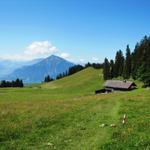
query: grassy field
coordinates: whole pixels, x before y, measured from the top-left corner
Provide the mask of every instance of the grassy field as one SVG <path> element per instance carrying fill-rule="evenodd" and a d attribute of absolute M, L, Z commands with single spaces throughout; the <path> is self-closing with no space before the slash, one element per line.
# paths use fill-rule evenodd
<path fill-rule="evenodd" d="M 60 80 L 45 84 L 36 84 L 20 89 L 0 89 L 0 150 L 47 150 L 51 149 L 62 150 L 97 150 L 101 149 L 112 150 L 150 150 L 150 90 L 140 88 L 136 90 L 128 92 L 123 92 L 107 94 L 94 95 L 94 90 L 101 88 L 103 83 L 101 70 L 96 70 L 92 68 L 89 68 L 78 73 Z M 127 123 L 123 126 L 121 122 L 124 113 L 127 115 Z M 104 123 L 109 125 L 103 128 L 99 126 Z M 109 126 L 111 124 L 116 124 L 115 128 Z"/>

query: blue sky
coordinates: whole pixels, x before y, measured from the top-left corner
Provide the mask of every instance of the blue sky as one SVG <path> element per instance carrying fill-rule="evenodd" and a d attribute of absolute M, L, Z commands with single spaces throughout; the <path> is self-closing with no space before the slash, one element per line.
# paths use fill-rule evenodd
<path fill-rule="evenodd" d="M 115 0 L 23 0 L 0 0 L 0 58 L 16 59 L 31 59 L 39 57 L 45 57 L 51 54 L 55 54 L 74 61 L 103 61 L 104 57 L 113 58 L 117 50 L 121 49 L 121 50 L 125 51 L 126 45 L 129 44 L 132 50 L 136 43 L 145 35 L 150 35 L 150 13 L 149 8 L 150 4 L 150 0 Z"/>

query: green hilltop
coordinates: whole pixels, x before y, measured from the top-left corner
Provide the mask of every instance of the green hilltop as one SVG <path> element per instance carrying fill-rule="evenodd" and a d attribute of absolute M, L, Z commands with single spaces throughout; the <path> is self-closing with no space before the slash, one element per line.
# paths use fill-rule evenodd
<path fill-rule="evenodd" d="M 97 88 L 101 88 L 102 86 L 103 81 L 102 70 L 98 69 L 95 69 L 91 67 L 88 68 L 76 73 L 76 74 L 71 75 L 65 78 L 59 79 L 61 80 L 56 80 L 52 82 L 43 84 L 41 85 L 43 86 L 40 87 L 45 88 L 60 90 L 65 90 L 69 95 L 68 89 L 71 93 L 76 94 L 89 94 L 94 92 Z M 79 92 L 81 93 L 78 93 Z"/>
<path fill-rule="evenodd" d="M 116 150 L 125 149 L 150 149 L 150 135 L 147 133 L 150 133 L 149 122 L 150 118 L 149 113 L 150 107 L 149 102 L 150 94 L 150 90 L 142 88 L 127 92 L 120 92 L 116 93 L 95 95 L 94 92 L 95 90 L 103 87 L 103 82 L 102 70 L 90 68 L 88 68 L 77 73 L 59 80 L 48 83 L 34 84 L 21 89 L 19 88 L 14 88 L 0 89 L 0 149 L 4 150 L 7 149 L 23 150 L 30 149 L 32 150 L 37 149 L 41 150 L 45 149 L 68 150 L 97 150 L 102 149 L 106 150 L 112 149 Z M 122 118 L 125 113 L 127 117 L 127 121 L 123 126 L 122 122 Z M 110 127 L 111 124 L 115 124 L 117 127 Z M 101 127 L 102 124 L 107 124 L 107 126 Z"/>

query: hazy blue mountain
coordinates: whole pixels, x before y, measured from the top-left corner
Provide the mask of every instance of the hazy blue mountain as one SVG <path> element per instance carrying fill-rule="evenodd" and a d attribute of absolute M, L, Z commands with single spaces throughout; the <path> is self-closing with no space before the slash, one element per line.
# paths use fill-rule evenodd
<path fill-rule="evenodd" d="M 34 59 L 30 61 L 26 61 L 23 65 L 23 66 L 27 66 L 35 64 L 45 59 L 43 58 L 36 58 L 38 59 Z"/>
<path fill-rule="evenodd" d="M 40 61 L 44 59 L 42 58 L 38 59 L 36 59 L 29 61 L 16 61 L 4 60 L 0 60 L 0 78 L 1 78 L 11 73 L 18 68 L 20 68 L 24 66 L 32 65 L 39 62 Z"/>
<path fill-rule="evenodd" d="M 27 66 L 25 66 L 21 68 L 17 69 L 12 73 L 6 77 L 4 78 L 7 80 L 13 80 L 17 78 L 18 78 L 22 79 L 24 83 L 37 83 L 43 81 L 45 76 L 48 75 L 49 75 L 53 78 L 56 78 L 57 75 L 61 73 L 66 72 L 70 67 L 74 66 L 74 64 L 64 59 L 53 55 L 49 57 L 44 59 L 41 61 L 33 65 Z"/>

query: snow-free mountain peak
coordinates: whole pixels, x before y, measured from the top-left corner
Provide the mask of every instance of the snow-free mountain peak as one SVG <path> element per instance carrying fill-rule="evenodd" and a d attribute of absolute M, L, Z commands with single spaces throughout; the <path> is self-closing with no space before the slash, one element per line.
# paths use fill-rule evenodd
<path fill-rule="evenodd" d="M 44 59 L 39 62 L 29 66 L 25 66 L 21 68 L 17 69 L 12 73 L 4 78 L 4 79 L 9 80 L 16 80 L 14 79 L 19 78 L 23 80 L 25 84 L 26 83 L 37 83 L 43 81 L 45 76 L 50 75 L 52 79 L 53 78 L 56 78 L 57 75 L 61 73 L 63 73 L 69 70 L 70 67 L 74 66 L 74 64 L 58 56 L 52 55 Z"/>

